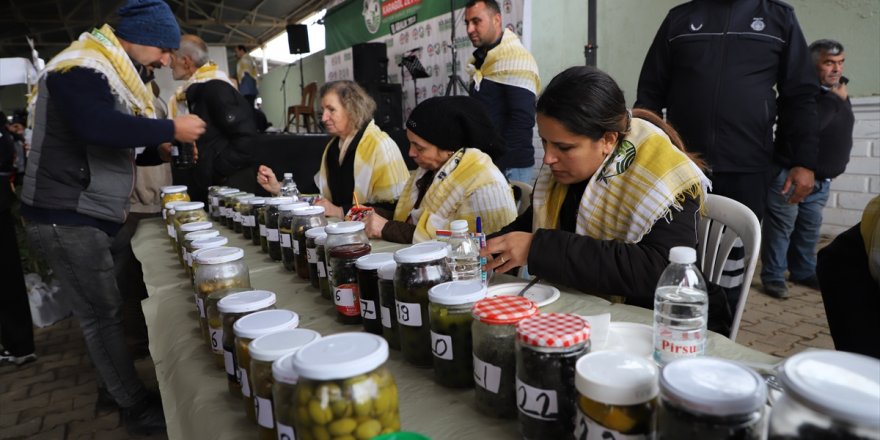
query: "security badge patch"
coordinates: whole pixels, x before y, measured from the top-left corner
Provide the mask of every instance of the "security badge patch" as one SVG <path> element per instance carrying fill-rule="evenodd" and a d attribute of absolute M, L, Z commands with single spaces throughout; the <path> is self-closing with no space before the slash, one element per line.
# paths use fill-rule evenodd
<path fill-rule="evenodd" d="M 765 24 L 763 20 L 763 18 L 755 17 L 750 25 L 751 29 L 757 32 L 761 32 L 765 28 Z"/>

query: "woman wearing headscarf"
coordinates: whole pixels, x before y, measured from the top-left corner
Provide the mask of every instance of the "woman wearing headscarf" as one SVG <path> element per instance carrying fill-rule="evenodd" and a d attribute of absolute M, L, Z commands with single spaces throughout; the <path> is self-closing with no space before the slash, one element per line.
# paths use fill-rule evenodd
<path fill-rule="evenodd" d="M 333 81 L 322 86 L 319 93 L 323 110 L 322 120 L 328 133 L 334 136 L 325 149 L 316 181 L 322 198 L 314 204 L 325 207 L 326 216 L 343 217 L 354 204 L 354 193 L 358 203 L 390 207 L 399 197 L 409 174 L 399 148 L 389 135 L 380 129 L 372 119 L 375 103 L 362 87 L 352 81 Z M 264 189 L 274 194 L 280 193 L 280 185 L 271 169 L 265 166 L 259 166 L 256 180 Z"/>
<path fill-rule="evenodd" d="M 370 237 L 401 243 L 415 243 L 435 239 L 438 231 L 448 229 L 451 220 L 467 219 L 471 230 L 475 230 L 477 216 L 481 218 L 484 232 L 492 233 L 514 220 L 517 212 L 511 189 L 503 175 L 491 159 L 503 153 L 503 142 L 481 104 L 472 98 L 463 96 L 449 97 L 436 97 L 425 100 L 414 109 L 406 122 L 407 136 L 410 142 L 409 155 L 420 167 L 407 183 L 390 220 L 379 211 L 365 218 L 367 232 Z"/>
<path fill-rule="evenodd" d="M 611 296 L 632 304 L 652 309 L 655 286 L 668 261 L 669 249 L 675 246 L 696 247 L 699 213 L 709 182 L 697 163 L 684 152 L 679 136 L 653 113 L 641 110 L 630 113 L 626 107 L 623 93 L 610 76 L 593 67 L 573 67 L 556 76 L 537 101 L 537 125 L 544 148 L 543 166 L 536 181 L 531 208 L 489 241 L 485 255 L 495 255 L 487 267 L 503 271 L 528 264 L 529 272 L 549 282 L 561 284 L 593 294 Z"/>

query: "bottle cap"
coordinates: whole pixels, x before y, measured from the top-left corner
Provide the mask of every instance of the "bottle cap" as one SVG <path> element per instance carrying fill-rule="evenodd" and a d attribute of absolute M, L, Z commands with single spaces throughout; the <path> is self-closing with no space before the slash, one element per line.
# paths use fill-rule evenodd
<path fill-rule="evenodd" d="M 590 325 L 578 315 L 557 313 L 541 313 L 519 321 L 516 327 L 517 340 L 525 344 L 536 347 L 559 348 L 568 348 L 586 342 L 590 336 Z"/>
<path fill-rule="evenodd" d="M 656 397 L 659 392 L 659 370 L 656 364 L 642 356 L 621 351 L 601 351 L 587 354 L 580 358 L 576 364 L 575 386 L 579 393 L 591 400 L 604 404 L 625 406 L 641 404 Z"/>
<path fill-rule="evenodd" d="M 680 264 L 688 264 L 696 262 L 696 250 L 692 248 L 683 246 L 677 246 L 670 249 L 669 256 L 670 262 Z"/>
<path fill-rule="evenodd" d="M 527 298 L 518 296 L 497 296 L 483 299 L 476 303 L 472 312 L 475 319 L 488 324 L 514 324 L 521 320 L 532 316 L 538 313 L 538 307 L 534 302 Z"/>
<path fill-rule="evenodd" d="M 455 220 L 450 223 L 450 229 L 453 233 L 468 232 L 469 230 L 469 226 L 467 220 Z"/>
<path fill-rule="evenodd" d="M 287 172 L 289 173 L 283 173 L 284 179 L 292 179 L 293 177 L 292 173 Z"/>
<path fill-rule="evenodd" d="M 389 352 L 388 345 L 384 338 L 373 334 L 358 332 L 336 334 L 319 339 L 304 346 L 293 356 L 293 367 L 301 377 L 316 380 L 328 380 L 349 378 L 372 371 L 385 363 L 388 358 Z"/>
<path fill-rule="evenodd" d="M 666 365 L 660 372 L 660 386 L 663 398 L 675 406 L 694 413 L 720 417 L 727 416 L 748 414 L 765 406 L 767 390 L 764 380 L 754 371 L 731 361 L 710 357 L 678 358 Z"/>

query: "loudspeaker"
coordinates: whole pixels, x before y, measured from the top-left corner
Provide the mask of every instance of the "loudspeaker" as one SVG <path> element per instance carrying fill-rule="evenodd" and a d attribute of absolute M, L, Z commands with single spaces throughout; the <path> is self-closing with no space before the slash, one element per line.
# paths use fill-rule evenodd
<path fill-rule="evenodd" d="M 372 97 L 376 104 L 376 109 L 374 113 L 374 119 L 376 124 L 385 131 L 398 130 L 403 129 L 402 102 L 402 89 L 400 84 L 389 84 L 375 83 L 364 86 L 368 94 Z"/>
<path fill-rule="evenodd" d="M 288 38 L 289 48 L 290 54 L 304 54 L 310 52 L 309 38 L 307 25 L 303 24 L 290 24 L 286 27 Z"/>
<path fill-rule="evenodd" d="M 361 43 L 352 46 L 352 53 L 353 75 L 355 81 L 361 85 L 366 87 L 372 84 L 388 82 L 388 67 L 387 48 L 385 43 Z"/>

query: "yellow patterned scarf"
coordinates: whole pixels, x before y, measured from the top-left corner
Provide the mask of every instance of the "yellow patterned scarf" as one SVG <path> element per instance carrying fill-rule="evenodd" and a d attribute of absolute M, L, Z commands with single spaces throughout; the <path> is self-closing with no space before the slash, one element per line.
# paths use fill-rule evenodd
<path fill-rule="evenodd" d="M 861 221 L 860 230 L 865 246 L 868 258 L 868 263 L 870 272 L 875 281 L 880 285 L 880 195 L 872 199 L 864 209 Z"/>
<path fill-rule="evenodd" d="M 482 65 L 478 70 L 475 66 L 475 59 L 472 54 L 469 60 L 466 69 L 474 82 L 475 89 L 479 91 L 482 79 L 487 79 L 493 82 L 523 88 L 537 95 L 540 89 L 540 82 L 537 63 L 533 57 L 522 44 L 516 34 L 505 28 L 500 44 L 489 51 Z"/>
<path fill-rule="evenodd" d="M 487 234 L 495 232 L 513 221 L 516 217 L 517 213 L 511 190 L 505 178 L 493 163 L 489 156 L 477 149 L 460 149 L 436 172 L 431 185 L 426 192 L 418 209 L 412 209 L 419 194 L 415 183 L 429 171 L 420 168 L 410 179 L 396 206 L 394 220 L 399 221 L 409 221 L 417 225 L 413 240 L 414 243 L 435 239 L 437 230 L 448 229 L 451 221 L 459 219 L 467 220 L 471 230 L 475 230 L 476 216 L 481 217 L 484 230 Z"/>
<path fill-rule="evenodd" d="M 245 54 L 240 58 L 238 60 L 236 66 L 236 77 L 240 84 L 245 73 L 248 73 L 256 82 L 257 76 L 257 69 L 256 64 L 253 58 L 249 54 Z"/>
<path fill-rule="evenodd" d="M 138 74 L 130 58 L 119 42 L 110 26 L 105 24 L 100 28 L 81 34 L 78 40 L 74 42 L 50 61 L 40 74 L 40 79 L 47 74 L 55 71 L 64 72 L 74 68 L 86 68 L 99 72 L 106 77 L 112 92 L 121 102 L 128 106 L 134 115 L 154 118 L 156 114 L 153 101 L 153 96 Z M 31 106 L 35 105 L 37 91 L 32 95 Z M 32 107 L 30 114 L 34 114 Z"/>
<path fill-rule="evenodd" d="M 371 120 L 368 124 L 356 148 L 354 164 L 354 191 L 359 201 L 363 203 L 392 202 L 398 199 L 409 176 L 409 172 L 406 167 L 399 149 L 395 142 Z M 330 191 L 325 164 L 328 148 L 338 138 L 334 137 L 325 148 L 316 182 L 323 197 L 333 202 L 333 196 Z"/>
<path fill-rule="evenodd" d="M 631 124 L 631 130 L 614 151 L 591 178 L 584 192 L 578 211 L 576 233 L 602 240 L 615 240 L 627 243 L 638 243 L 658 219 L 671 217 L 672 209 L 681 211 L 684 199 L 688 196 L 698 198 L 702 209 L 703 196 L 710 185 L 709 181 L 699 168 L 683 153 L 673 145 L 663 131 L 649 122 L 634 117 Z M 534 193 L 533 229 L 557 229 L 559 221 L 559 214 L 568 186 L 555 181 L 549 169 L 545 166 L 537 180 Z"/>
<path fill-rule="evenodd" d="M 169 100 L 169 118 L 172 119 L 179 115 L 189 114 L 186 98 L 186 90 L 192 85 L 198 83 L 202 83 L 213 80 L 221 80 L 235 87 L 226 73 L 218 69 L 217 65 L 212 62 L 208 62 L 196 70 L 186 82 L 185 84 L 179 87 Z"/>

